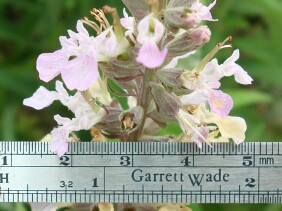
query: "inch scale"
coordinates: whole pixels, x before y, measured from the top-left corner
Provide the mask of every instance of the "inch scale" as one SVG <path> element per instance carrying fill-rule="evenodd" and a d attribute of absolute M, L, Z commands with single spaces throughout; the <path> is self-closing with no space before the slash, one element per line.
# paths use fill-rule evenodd
<path fill-rule="evenodd" d="M 68 152 L 60 157 L 50 152 L 46 142 L 0 142 L 0 202 L 100 202 L 133 203 L 178 203 L 182 202 L 197 203 L 282 203 L 282 189 L 282 144 L 270 142 L 266 143 L 256 142 L 243 143 L 238 146 L 232 143 L 213 143 L 213 148 L 205 144 L 201 150 L 194 143 L 176 143 L 136 142 L 119 143 L 115 142 L 105 143 L 82 142 L 70 143 Z"/>

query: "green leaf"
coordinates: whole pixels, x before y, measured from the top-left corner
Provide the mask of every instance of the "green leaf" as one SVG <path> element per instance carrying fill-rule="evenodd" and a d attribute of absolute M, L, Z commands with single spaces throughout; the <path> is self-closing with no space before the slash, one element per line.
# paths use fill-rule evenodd
<path fill-rule="evenodd" d="M 5 106 L 3 110 L 2 123 L 2 131 L 1 133 L 2 137 L 0 137 L 4 140 L 9 141 L 13 141 L 16 139 L 15 134 L 15 130 L 16 121 L 15 123 L 16 109 L 16 105 L 13 103 L 8 103 L 10 104 L 5 104 Z"/>
<path fill-rule="evenodd" d="M 225 90 L 225 92 L 232 96 L 234 103 L 234 108 L 237 108 L 251 105 L 259 103 L 270 103 L 273 99 L 273 98 L 270 94 L 255 90 L 243 89 L 231 89 L 229 90 Z"/>
<path fill-rule="evenodd" d="M 181 132 L 181 130 L 178 124 L 176 123 L 168 123 L 167 127 L 164 129 L 162 129 L 156 134 L 160 136 L 169 134 L 176 135 L 180 134 Z"/>

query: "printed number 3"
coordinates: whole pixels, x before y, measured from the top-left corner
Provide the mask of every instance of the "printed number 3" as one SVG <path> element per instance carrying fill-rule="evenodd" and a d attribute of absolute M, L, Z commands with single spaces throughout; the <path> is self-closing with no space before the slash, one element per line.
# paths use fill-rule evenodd
<path fill-rule="evenodd" d="M 131 164 L 130 159 L 130 157 L 128 156 L 121 156 L 120 160 L 121 159 L 120 165 L 125 166 L 127 166 Z"/>

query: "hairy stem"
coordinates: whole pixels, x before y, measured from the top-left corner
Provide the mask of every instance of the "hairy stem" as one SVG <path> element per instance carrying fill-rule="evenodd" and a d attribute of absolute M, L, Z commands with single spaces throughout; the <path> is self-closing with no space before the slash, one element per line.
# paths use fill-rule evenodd
<path fill-rule="evenodd" d="M 137 101 L 137 106 L 141 106 L 142 107 L 144 111 L 144 115 L 142 119 L 141 124 L 139 125 L 137 130 L 133 133 L 131 137 L 131 141 L 137 142 L 141 135 L 145 122 L 145 121 L 147 114 L 148 108 L 150 104 L 150 90 L 149 85 L 148 85 L 150 81 L 154 71 L 149 69 L 145 69 L 145 75 L 144 73 L 143 83 L 141 87 L 139 95 Z"/>

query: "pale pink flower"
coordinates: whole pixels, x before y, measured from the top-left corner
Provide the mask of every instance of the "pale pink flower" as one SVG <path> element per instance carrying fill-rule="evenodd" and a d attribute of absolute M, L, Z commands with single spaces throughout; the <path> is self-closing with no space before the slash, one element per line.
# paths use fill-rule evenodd
<path fill-rule="evenodd" d="M 227 59 L 226 60 L 223 64 L 219 65 L 217 59 L 213 59 L 212 61 L 208 62 L 202 72 L 205 78 L 210 81 L 217 81 L 221 79 L 222 77 L 226 76 L 230 76 L 234 75 L 235 79 L 236 82 L 242 84 L 246 85 L 251 83 L 253 80 L 243 68 L 239 65 L 235 63 L 239 58 L 239 50 L 237 49 L 238 50 L 234 50 L 233 54 Z"/>
<path fill-rule="evenodd" d="M 41 54 L 38 58 L 37 63 L 37 69 L 39 73 L 39 76 L 43 81 L 48 82 L 58 75 L 61 74 L 64 81 L 67 87 L 71 90 L 78 89 L 76 90 L 82 91 L 86 90 L 90 86 L 98 79 L 99 72 L 98 71 L 98 62 L 96 58 L 97 56 L 96 50 L 94 44 L 94 38 L 89 36 L 88 32 L 83 26 L 82 21 L 77 21 L 77 28 L 78 34 L 68 29 L 69 38 L 64 37 L 60 37 L 60 42 L 62 46 L 62 49 L 54 52 L 54 53 Z"/>
<path fill-rule="evenodd" d="M 213 21 L 217 21 L 217 19 L 213 19 L 211 14 L 210 11 L 214 6 L 216 4 L 216 0 L 208 6 L 203 5 L 199 0 L 197 0 L 192 6 L 191 8 L 193 12 L 194 11 L 195 11 L 197 18 L 201 20 Z"/>
<path fill-rule="evenodd" d="M 183 82 L 183 86 L 190 90 L 194 90 L 191 94 L 185 95 L 181 97 L 182 104 L 194 104 L 198 105 L 205 102 L 208 102 L 211 110 L 217 113 L 223 117 L 228 115 L 233 106 L 232 98 L 228 95 L 219 90 L 217 90 L 220 86 L 220 82 L 216 80 L 218 77 L 216 72 L 205 69 L 210 72 L 203 71 L 199 72 L 197 70 L 189 71 L 183 73 L 181 78 Z"/>
<path fill-rule="evenodd" d="M 98 80 L 99 75 L 98 66 L 98 62 L 105 61 L 109 61 L 110 58 L 115 57 L 123 52 L 127 48 L 126 43 L 123 42 L 119 43 L 111 27 L 104 31 L 96 37 L 90 36 L 86 29 L 85 29 L 81 20 L 77 21 L 77 28 L 78 34 L 68 29 L 69 38 L 62 36 L 60 37 L 61 49 L 52 53 L 44 53 L 39 56 L 37 62 L 37 69 L 41 80 L 48 82 L 60 74 L 61 74 L 62 78 L 68 89 L 72 90 L 76 89 L 80 91 L 86 90 L 94 83 Z"/>
<path fill-rule="evenodd" d="M 24 100 L 24 105 L 32 107 L 36 109 L 41 109 L 50 105 L 56 100 L 58 100 L 64 105 L 68 107 L 68 109 L 74 113 L 74 118 L 71 119 L 55 115 L 54 118 L 60 127 L 53 129 L 51 133 L 52 139 L 50 143 L 50 149 L 57 154 L 61 155 L 65 153 L 67 149 L 67 142 L 69 138 L 69 134 L 74 131 L 88 130 L 94 125 L 102 120 L 106 114 L 106 112 L 104 109 L 100 109 L 96 114 L 78 91 L 73 97 L 69 95 L 64 87 L 62 82 L 58 81 L 56 83 L 56 91 L 50 91 L 41 86 L 32 97 Z"/>
<path fill-rule="evenodd" d="M 125 36 L 127 36 L 131 37 L 134 32 L 134 17 L 129 17 L 124 7 L 123 12 L 124 18 L 121 18 L 120 21 L 122 26 L 126 29 L 127 29 L 125 33 Z"/>
<path fill-rule="evenodd" d="M 143 18 L 138 24 L 137 29 L 138 31 L 137 40 L 142 46 L 139 51 L 138 56 L 136 60 L 141 63 L 145 66 L 149 68 L 155 68 L 160 66 L 164 63 L 167 53 L 167 49 L 165 48 L 161 50 L 159 49 L 158 44 L 158 43 L 162 37 L 165 29 L 163 25 L 159 20 L 155 18 L 150 14 Z"/>

